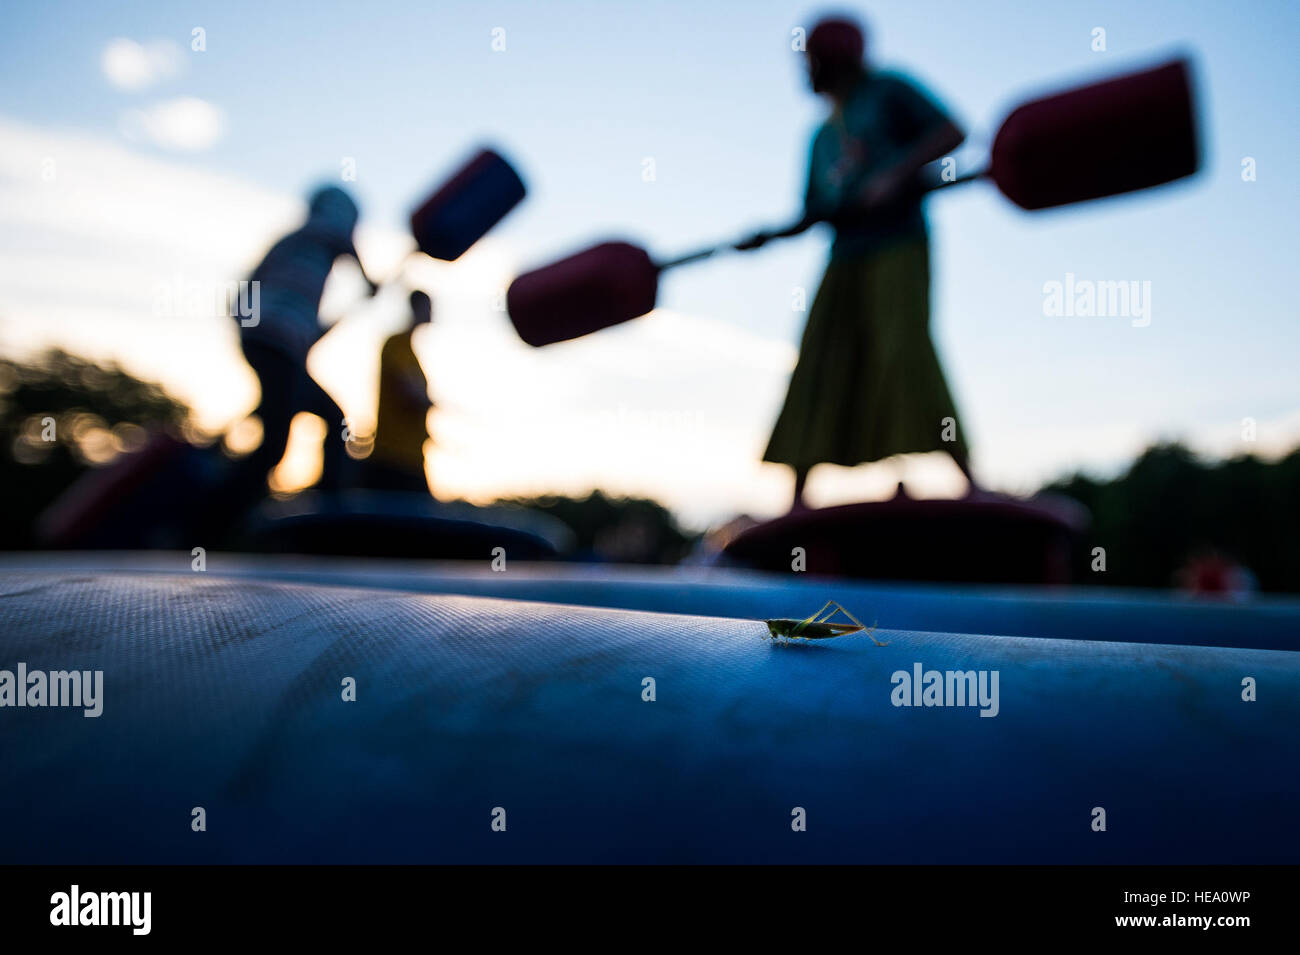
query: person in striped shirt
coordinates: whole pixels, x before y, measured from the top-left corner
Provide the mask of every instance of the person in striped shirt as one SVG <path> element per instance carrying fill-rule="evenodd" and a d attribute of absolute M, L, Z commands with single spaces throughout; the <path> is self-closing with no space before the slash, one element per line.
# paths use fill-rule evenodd
<path fill-rule="evenodd" d="M 286 449 L 292 417 L 303 411 L 318 415 L 327 423 L 323 471 L 319 486 L 325 490 L 338 490 L 346 459 L 345 443 L 334 430 L 343 424 L 343 414 L 335 402 L 309 374 L 306 364 L 308 352 L 326 331 L 319 321 L 319 308 L 325 282 L 336 260 L 347 255 L 360 263 L 352 238 L 360 214 L 354 200 L 341 188 L 329 186 L 318 189 L 310 198 L 308 217 L 302 226 L 276 242 L 249 277 L 258 290 L 259 308 L 255 315 L 239 317 L 240 342 L 245 359 L 258 378 L 262 397 L 255 412 L 262 421 L 263 441 L 247 460 L 248 481 L 258 483 L 258 496 L 265 492 L 266 475 L 281 459 Z M 378 288 L 367 276 L 372 295 Z"/>

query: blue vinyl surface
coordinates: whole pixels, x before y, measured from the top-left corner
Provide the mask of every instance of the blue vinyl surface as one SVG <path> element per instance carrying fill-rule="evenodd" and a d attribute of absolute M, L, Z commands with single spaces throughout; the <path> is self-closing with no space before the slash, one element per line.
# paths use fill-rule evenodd
<path fill-rule="evenodd" d="M 1300 599 L 1267 597 L 1236 603 L 1226 599 L 1194 598 L 1166 592 L 1093 588 L 879 583 L 699 567 L 655 567 L 509 562 L 505 573 L 492 572 L 489 561 L 463 562 L 213 554 L 207 572 L 232 578 L 493 597 L 559 604 L 756 619 L 806 616 L 828 599 L 838 600 L 866 622 L 897 629 L 1083 640 L 1300 650 Z M 105 570 L 191 575 L 191 558 L 186 552 L 142 552 L 113 554 L 85 553 L 0 555 L 0 570 Z"/>
<path fill-rule="evenodd" d="M 0 570 L 0 668 L 103 669 L 104 715 L 91 719 L 69 709 L 0 708 L 0 811 L 9 823 L 0 862 L 887 862 L 1209 863 L 1300 861 L 1300 654 L 1287 650 L 914 631 L 881 619 L 882 648 L 859 635 L 816 644 L 773 645 L 760 621 L 779 591 L 738 589 L 727 598 L 750 609 L 743 617 L 654 613 L 320 584 L 278 582 L 249 574 L 168 574 L 76 568 L 75 558 L 65 569 Z M 922 670 L 998 672 L 998 715 L 982 718 L 973 706 L 895 706 L 892 673 Z M 1258 620 L 1245 614 L 1230 631 L 1247 643 Z M 207 832 L 189 829 L 194 806 L 207 809 Z M 808 594 L 788 595 L 781 617 L 803 608 Z M 357 680 L 357 702 L 341 701 L 341 680 Z M 807 832 L 791 831 L 794 808 L 806 810 Z M 1093 807 L 1106 810 L 1107 831 L 1092 831 Z M 1245 677 L 1256 680 L 1258 701 L 1241 700 Z M 495 807 L 506 809 L 506 832 L 490 828 Z M 655 679 L 655 702 L 641 698 L 646 677 Z M 571 586 L 552 578 L 553 596 Z"/>

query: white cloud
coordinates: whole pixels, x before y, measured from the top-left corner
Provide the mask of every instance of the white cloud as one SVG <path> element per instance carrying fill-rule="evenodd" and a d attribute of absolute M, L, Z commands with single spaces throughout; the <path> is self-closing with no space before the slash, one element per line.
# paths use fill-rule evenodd
<path fill-rule="evenodd" d="M 225 119 L 221 109 L 206 101 L 195 97 L 180 97 L 158 102 L 142 109 L 132 109 L 122 115 L 120 126 L 124 135 L 131 141 L 146 141 L 163 148 L 182 151 L 201 151 L 209 148 L 219 141 L 225 130 Z"/>
<path fill-rule="evenodd" d="M 0 116 L 0 342 L 19 355 L 55 343 L 100 359 L 114 358 L 138 374 L 160 380 L 198 409 L 203 424 L 218 427 L 246 408 L 255 394 L 240 364 L 230 323 L 215 313 L 216 292 L 227 282 L 243 277 L 271 238 L 301 220 L 303 202 L 244 182 L 133 151 L 117 143 L 79 133 L 43 129 Z"/>
<path fill-rule="evenodd" d="M 121 89 L 132 91 L 144 89 L 177 74 L 184 63 L 183 53 L 177 44 L 168 40 L 156 40 L 143 44 L 128 38 L 119 37 L 112 40 L 105 46 L 101 58 L 101 68 L 111 84 Z"/>
<path fill-rule="evenodd" d="M 107 247 L 156 269 L 164 254 L 182 262 L 239 264 L 256 255 L 256 243 L 276 230 L 292 226 L 304 212 L 302 198 L 272 192 L 249 183 L 159 157 L 140 154 L 113 141 L 74 131 L 46 129 L 0 116 L 0 222 L 10 237 L 23 230 L 60 235 L 67 254 L 89 258 L 97 253 L 86 246 Z"/>

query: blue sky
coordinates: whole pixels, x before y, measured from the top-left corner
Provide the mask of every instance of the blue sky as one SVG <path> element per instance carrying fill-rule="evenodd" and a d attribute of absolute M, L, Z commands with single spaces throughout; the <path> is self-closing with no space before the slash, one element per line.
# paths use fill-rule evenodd
<path fill-rule="evenodd" d="M 630 237 L 665 255 L 788 217 L 797 208 L 809 136 L 824 107 L 805 90 L 790 31 L 813 23 L 821 8 L 772 3 L 228 3 L 11 4 L 0 37 L 0 149 L 9 148 L 7 193 L 23 201 L 36 186 L 19 176 L 25 157 L 94 142 L 115 162 L 150 170 L 138 183 L 168 172 L 238 190 L 222 259 L 195 267 L 195 281 L 240 275 L 311 183 L 337 176 L 342 156 L 355 158 L 362 217 L 376 235 L 400 232 L 413 198 L 480 140 L 495 142 L 522 167 L 531 195 L 462 269 L 429 271 L 446 323 L 429 333 L 422 356 L 448 420 L 434 464 L 450 497 L 554 486 L 575 492 L 598 485 L 662 497 L 698 523 L 740 507 L 761 513 L 779 510 L 788 479 L 779 468 L 757 466 L 805 315 L 790 308 L 792 288 L 815 289 L 827 248 L 825 234 L 679 271 L 663 284 L 664 317 L 525 356 L 512 348 L 474 289 L 600 237 Z M 1259 421 L 1261 451 L 1300 441 L 1295 382 L 1300 336 L 1292 279 L 1297 219 L 1297 4 L 1278 2 L 968 3 L 916 0 L 847 6 L 869 22 L 871 58 L 919 77 L 970 130 L 973 160 L 1010 107 L 1028 95 L 1190 51 L 1196 60 L 1207 166 L 1197 179 L 1150 193 L 1046 213 L 1022 213 L 983 184 L 929 202 L 936 263 L 934 333 L 974 447 L 976 469 L 995 485 L 1018 491 L 1072 468 L 1113 471 L 1149 440 L 1179 436 L 1210 451 L 1235 451 L 1242 418 Z M 40 200 L 0 240 L 0 306 L 0 342 L 12 349 L 55 339 L 177 377 L 177 388 L 223 422 L 247 412 L 249 385 L 230 336 L 211 339 L 234 386 L 220 396 L 220 376 L 199 396 L 179 354 L 188 339 L 131 319 L 125 306 L 93 326 L 49 309 L 70 293 L 61 281 L 39 288 L 33 255 L 101 257 L 106 273 L 126 267 L 110 233 L 69 246 L 57 211 Z M 499 416 L 523 405 L 606 413 L 602 455 L 571 421 L 556 421 L 554 449 L 569 465 L 519 467 L 473 450 L 479 435 L 511 439 Z M 1066 277 L 1151 282 L 1151 325 L 1137 328 L 1122 318 L 1054 318 L 1043 315 L 1043 284 Z M 181 96 L 211 104 L 224 119 L 211 148 L 181 152 L 124 135 L 127 114 Z M 814 474 L 813 497 L 826 501 L 883 494 L 900 475 L 942 494 L 952 481 L 942 460 Z M 113 38 L 173 42 L 183 53 L 173 72 L 143 89 L 125 90 L 107 81 L 102 53 Z M 142 220 L 134 262 L 157 271 L 166 230 L 149 240 Z M 1258 180 L 1242 182 L 1241 159 L 1255 158 Z M 192 28 L 206 30 L 206 52 L 190 51 Z M 1091 50 L 1093 28 L 1106 29 L 1106 52 Z M 493 28 L 504 28 L 505 51 L 492 50 Z M 655 181 L 642 181 L 644 159 L 654 159 Z M 378 334 L 384 315 L 358 322 Z M 114 178 L 99 177 L 96 190 L 114 192 Z"/>

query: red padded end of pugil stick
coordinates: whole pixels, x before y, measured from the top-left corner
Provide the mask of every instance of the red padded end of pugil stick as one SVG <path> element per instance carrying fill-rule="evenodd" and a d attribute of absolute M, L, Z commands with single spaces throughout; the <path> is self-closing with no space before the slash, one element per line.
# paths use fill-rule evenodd
<path fill-rule="evenodd" d="M 999 189 L 1019 206 L 1030 211 L 1145 189 L 1193 174 L 1200 165 L 1188 63 L 1180 59 L 1160 67 L 1029 102 L 1014 110 L 1001 126 L 992 148 L 991 174 Z"/>
<path fill-rule="evenodd" d="M 606 242 L 589 248 L 547 266 L 521 275 L 513 281 L 507 293 L 507 308 L 514 327 L 524 341 L 536 347 L 580 337 L 643 315 L 654 309 L 659 271 L 643 248 L 624 242 Z"/>

